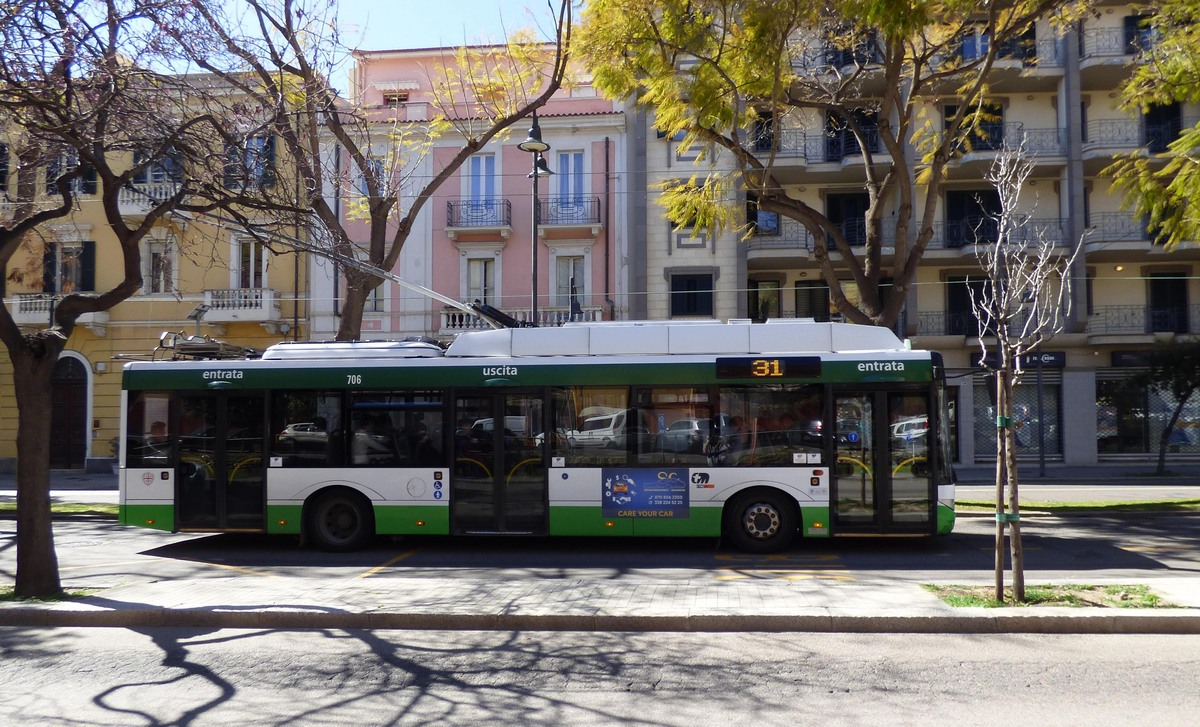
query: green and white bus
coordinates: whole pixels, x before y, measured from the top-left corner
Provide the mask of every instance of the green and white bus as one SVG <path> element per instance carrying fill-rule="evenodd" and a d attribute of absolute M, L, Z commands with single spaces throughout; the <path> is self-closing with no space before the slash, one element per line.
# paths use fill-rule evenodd
<path fill-rule="evenodd" d="M 276 344 L 256 359 L 141 361 L 124 366 L 119 513 L 122 523 L 171 531 L 292 533 L 325 550 L 348 550 L 364 546 L 374 535 L 518 535 L 723 537 L 732 547 L 753 552 L 779 551 L 798 537 L 947 534 L 955 520 L 943 363 L 936 352 L 912 350 L 885 328 L 806 320 L 760 322 L 612 322 L 464 332 L 446 347 L 432 340 Z"/>

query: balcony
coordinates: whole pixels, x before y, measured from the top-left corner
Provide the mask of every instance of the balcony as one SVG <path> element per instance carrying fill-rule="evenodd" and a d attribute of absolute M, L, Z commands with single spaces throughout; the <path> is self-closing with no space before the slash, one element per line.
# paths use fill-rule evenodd
<path fill-rule="evenodd" d="M 118 197 L 118 205 L 121 215 L 127 217 L 143 217 L 154 206 L 178 193 L 180 184 L 169 180 L 168 182 L 135 183 L 120 189 Z"/>
<path fill-rule="evenodd" d="M 21 328 L 32 329 L 48 328 L 53 324 L 51 317 L 53 308 L 62 297 L 54 294 L 21 294 L 7 301 L 15 324 Z M 93 313 L 85 313 L 76 320 L 76 325 L 84 327 L 97 336 L 106 336 L 106 327 L 110 317 L 106 310 Z"/>
<path fill-rule="evenodd" d="M 926 249 L 959 249 L 979 244 L 994 244 L 999 238 L 999 224 L 996 219 L 984 216 L 971 216 L 966 218 L 933 223 L 932 237 Z M 1022 225 L 1012 230 L 1010 241 L 1019 244 L 1036 244 L 1043 240 L 1053 246 L 1061 246 L 1066 244 L 1062 220 L 1058 218 L 1029 218 L 1024 220 Z"/>
<path fill-rule="evenodd" d="M 512 220 L 511 202 L 506 199 L 487 199 L 485 200 L 463 200 L 447 202 L 447 211 L 446 232 L 450 239 L 457 239 L 458 235 L 465 233 L 491 233 L 506 238 L 511 234 Z"/>
<path fill-rule="evenodd" d="M 599 306 L 584 306 L 575 312 L 573 316 L 569 307 L 539 307 L 536 327 L 556 327 L 568 322 L 597 322 L 603 320 L 603 308 Z M 446 307 L 441 310 L 439 335 L 446 336 L 453 335 L 464 331 L 489 329 L 491 326 L 476 316 L 455 308 Z M 530 310 L 527 306 L 513 309 L 506 308 L 501 311 L 516 320 L 523 323 L 530 320 Z"/>
<path fill-rule="evenodd" d="M 915 335 L 920 336 L 964 336 L 968 338 L 979 338 L 979 321 L 972 310 L 951 312 L 943 311 L 917 313 L 917 329 Z M 1008 326 L 1011 335 L 1019 334 L 1029 317 L 1027 311 L 1017 311 L 1013 319 Z M 985 335 L 994 335 L 995 328 L 990 328 Z"/>
<path fill-rule="evenodd" d="M 556 229 L 568 231 L 589 231 L 593 237 L 597 236 L 602 227 L 600 201 L 599 197 L 560 197 L 556 196 L 539 200 L 539 234 L 547 229 Z"/>
<path fill-rule="evenodd" d="M 270 332 L 277 332 L 278 325 L 283 322 L 281 314 L 278 293 L 272 289 L 260 288 L 237 288 L 233 289 L 215 289 L 205 290 L 203 303 L 210 308 L 203 318 L 203 322 L 211 324 L 222 324 L 247 322 L 260 324 Z"/>
<path fill-rule="evenodd" d="M 1128 305 L 1126 306 L 1096 306 L 1088 317 L 1087 324 L 1087 333 L 1092 336 L 1109 335 L 1140 335 L 1160 333 L 1200 333 L 1200 305 L 1181 305 L 1170 308 L 1153 309 L 1145 306 Z"/>

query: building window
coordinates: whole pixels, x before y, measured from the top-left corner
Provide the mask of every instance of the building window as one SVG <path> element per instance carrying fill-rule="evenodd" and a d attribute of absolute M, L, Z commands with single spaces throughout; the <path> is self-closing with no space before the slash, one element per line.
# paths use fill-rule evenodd
<path fill-rule="evenodd" d="M 226 160 L 224 186 L 230 189 L 270 187 L 274 185 L 275 139 L 274 135 L 259 135 L 247 138 L 241 145 L 231 145 L 226 147 Z"/>
<path fill-rule="evenodd" d="M 797 318 L 810 318 L 818 322 L 826 322 L 830 320 L 831 303 L 828 284 L 822 282 L 797 282 L 795 290 L 795 309 Z"/>
<path fill-rule="evenodd" d="M 495 299 L 495 257 L 486 258 L 471 258 L 467 260 L 467 283 L 466 296 L 468 301 L 478 301 L 483 304 L 494 305 L 498 302 Z"/>
<path fill-rule="evenodd" d="M 384 164 L 383 160 L 377 159 L 366 159 L 366 170 L 360 174 L 357 180 L 357 193 L 365 198 L 370 196 L 368 181 L 369 178 L 374 180 L 378 186 L 380 197 L 385 190 L 384 179 Z"/>
<path fill-rule="evenodd" d="M 183 160 L 182 153 L 172 148 L 160 158 L 148 164 L 133 176 L 132 182 L 136 185 L 149 185 L 177 183 L 183 179 Z M 144 160 L 144 156 L 138 153 L 135 163 L 140 165 Z"/>
<path fill-rule="evenodd" d="M 825 128 L 826 144 L 826 161 L 842 161 L 845 157 L 860 154 L 862 148 L 850 122 L 837 114 L 829 113 L 826 118 Z M 862 109 L 853 109 L 852 114 L 854 123 L 857 124 L 867 143 L 867 151 L 874 153 L 879 151 L 878 112 Z"/>
<path fill-rule="evenodd" d="M 403 105 L 409 101 L 409 93 L 405 91 L 403 92 L 387 92 L 383 93 L 383 105 L 386 107 L 395 107 Z"/>
<path fill-rule="evenodd" d="M 48 242 L 44 251 L 43 268 L 43 292 L 48 293 L 58 293 L 67 294 L 75 292 L 95 290 L 95 243 L 91 241 L 72 241 L 68 242 Z"/>
<path fill-rule="evenodd" d="M 979 321 L 975 313 L 973 301 L 981 301 L 985 291 L 986 279 L 980 276 L 949 277 L 946 288 L 947 292 L 945 335 L 980 336 Z"/>
<path fill-rule="evenodd" d="M 0 143 L 0 192 L 7 191 L 7 185 L 9 170 L 9 152 L 6 144 Z"/>
<path fill-rule="evenodd" d="M 1187 333 L 1189 329 L 1188 300 L 1187 289 L 1188 275 L 1184 273 L 1150 273 L 1148 284 L 1148 293 L 1149 305 L 1147 313 L 1147 333 L 1166 332 Z"/>
<path fill-rule="evenodd" d="M 60 176 L 74 172 L 80 165 L 78 155 L 72 151 L 61 155 L 47 164 L 46 171 L 46 194 L 51 195 L 57 194 L 57 181 Z M 74 177 L 70 184 L 70 190 L 76 194 L 93 195 L 97 193 L 97 175 L 95 169 L 89 166 L 83 171 L 82 175 Z"/>
<path fill-rule="evenodd" d="M 562 308 L 569 308 L 572 314 L 581 312 L 581 301 L 586 299 L 585 257 L 581 255 L 558 255 L 555 262 L 556 281 L 555 288 L 556 292 L 555 305 Z"/>
<path fill-rule="evenodd" d="M 148 294 L 167 294 L 175 292 L 175 245 L 173 239 L 153 240 L 146 243 L 143 261 L 145 268 L 143 275 L 143 293 Z"/>
<path fill-rule="evenodd" d="M 839 228 L 847 243 L 852 246 L 860 246 L 866 244 L 866 216 L 870 202 L 867 192 L 856 192 L 854 193 L 832 193 L 827 196 L 826 201 L 827 214 L 830 221 Z M 830 249 L 834 248 L 833 240 L 829 240 Z"/>
<path fill-rule="evenodd" d="M 778 281 L 751 281 L 749 283 L 748 298 L 748 311 L 751 318 L 756 322 L 763 322 L 771 318 L 781 317 L 781 308 L 780 285 Z"/>
<path fill-rule="evenodd" d="M 779 236 L 781 232 L 780 222 L 778 213 L 762 210 L 759 206 L 757 198 L 753 193 L 747 193 L 746 204 L 746 214 L 747 222 L 751 227 L 755 236 Z"/>
<path fill-rule="evenodd" d="M 235 267 L 232 273 L 232 287 L 244 289 L 261 289 L 267 286 L 267 248 L 260 242 L 252 238 L 243 236 L 236 236 L 234 242 Z"/>
<path fill-rule="evenodd" d="M 983 243 L 994 243 L 998 241 L 1001 206 L 999 195 L 995 188 L 981 190 L 950 190 L 945 193 L 945 244 L 948 249 Z"/>
<path fill-rule="evenodd" d="M 558 153 L 556 175 L 557 191 L 560 202 L 580 204 L 584 199 L 584 184 L 583 151 L 565 151 Z"/>
<path fill-rule="evenodd" d="M 383 283 L 371 289 L 367 294 L 364 303 L 364 312 L 375 313 L 380 313 L 385 311 L 384 298 L 383 290 L 386 283 Z"/>
<path fill-rule="evenodd" d="M 712 316 L 714 311 L 714 303 L 713 276 L 709 274 L 676 274 L 671 276 L 670 311 L 670 316 Z"/>
<path fill-rule="evenodd" d="M 972 127 L 972 112 L 968 111 L 953 148 L 958 153 L 966 153 L 980 151 L 995 151 L 1003 148 L 1005 140 L 1004 110 L 1001 105 L 986 102 L 978 111 L 978 120 Z M 944 127 L 947 127 L 958 111 L 958 105 L 949 105 L 944 108 Z M 969 133 L 964 135 L 960 132 L 969 129 Z"/>
<path fill-rule="evenodd" d="M 1124 53 L 1130 55 L 1145 52 L 1153 49 L 1156 38 L 1156 32 L 1150 25 L 1150 15 L 1133 15 L 1123 18 L 1124 38 Z"/>

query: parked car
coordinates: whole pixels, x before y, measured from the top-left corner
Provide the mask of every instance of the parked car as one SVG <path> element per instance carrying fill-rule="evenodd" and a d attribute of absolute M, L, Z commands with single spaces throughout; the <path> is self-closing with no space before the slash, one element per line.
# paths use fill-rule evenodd
<path fill-rule="evenodd" d="M 279 434 L 277 439 L 280 444 L 293 444 L 314 443 L 325 444 L 329 436 L 318 424 L 311 422 L 302 422 L 287 425 Z"/>

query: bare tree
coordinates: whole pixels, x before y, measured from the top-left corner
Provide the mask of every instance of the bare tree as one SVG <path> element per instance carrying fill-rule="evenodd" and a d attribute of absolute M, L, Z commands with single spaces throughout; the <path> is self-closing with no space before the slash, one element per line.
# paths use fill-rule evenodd
<path fill-rule="evenodd" d="M 972 306 L 977 319 L 982 363 L 995 379 L 996 454 L 995 600 L 1004 601 L 1005 532 L 1009 528 L 1014 600 L 1019 602 L 1025 599 L 1015 432 L 1013 425 L 1013 392 L 1023 373 L 1022 360 L 1063 329 L 1071 305 L 1069 269 L 1083 241 L 1067 250 L 1043 230 L 1032 226 L 1030 211 L 1022 211 L 1020 198 L 1034 166 L 1020 146 L 999 151 L 986 178 L 997 190 L 1001 208 L 992 221 L 996 224 L 995 244 L 979 243 L 975 252 L 983 272 L 982 284 L 970 289 Z"/>
<path fill-rule="evenodd" d="M 530 35 L 519 35 L 502 46 L 464 48 L 450 55 L 433 71 L 434 112 L 429 119 L 410 121 L 388 110 L 353 105 L 340 95 L 329 78 L 349 49 L 343 48 L 336 27 L 336 4 L 323 0 L 245 1 L 246 17 L 236 24 L 216 6 L 195 3 L 185 14 L 185 23 L 171 14 L 156 18 L 163 30 L 188 48 L 190 60 L 232 85 L 272 117 L 271 126 L 294 161 L 303 184 L 297 196 L 311 211 L 304 248 L 335 260 L 353 260 L 366 264 L 341 267 L 346 283 L 337 340 L 354 340 L 360 336 L 363 309 L 369 295 L 384 279 L 377 271 L 393 270 L 417 218 L 437 191 L 469 158 L 519 120 L 543 106 L 562 85 L 567 71 L 572 15 L 571 0 L 547 3 L 554 17 L 551 43 L 536 42 Z M 423 179 L 414 173 L 435 145 L 451 138 L 460 140 L 456 153 Z M 365 224 L 367 240 L 356 240 L 351 230 Z M 275 238 L 263 239 L 276 247 L 297 242 Z"/>
<path fill-rule="evenodd" d="M 45 243 L 53 240 L 52 222 L 69 220 L 83 204 L 98 205 L 115 248 L 105 250 L 105 264 L 122 272 L 115 283 L 105 290 L 60 289 L 54 297 L 51 328 L 23 333 L 6 307 L 0 306 L 0 337 L 11 360 L 18 413 L 17 450 L 17 595 L 32 597 L 50 597 L 61 591 L 50 518 L 49 475 L 53 369 L 80 316 L 110 309 L 142 289 L 141 243 L 153 227 L 175 212 L 205 215 L 225 209 L 274 209 L 274 201 L 264 201 L 260 188 L 224 184 L 224 174 L 236 174 L 243 168 L 230 162 L 225 148 L 246 148 L 247 131 L 226 89 L 215 89 L 208 104 L 201 79 L 168 75 L 152 70 L 163 57 L 162 39 L 147 30 L 141 10 L 162 8 L 174 0 L 140 0 L 135 5 L 26 0 L 7 4 L 0 34 L 0 120 L 17 163 L 15 193 L 0 224 L 0 270 L 15 260 L 42 262 Z M 169 159 L 183 171 L 174 184 L 142 196 L 141 215 L 123 216 L 120 197 L 141 191 L 134 178 Z M 15 263 L 9 279 L 27 285 L 32 283 L 30 265 Z"/>

